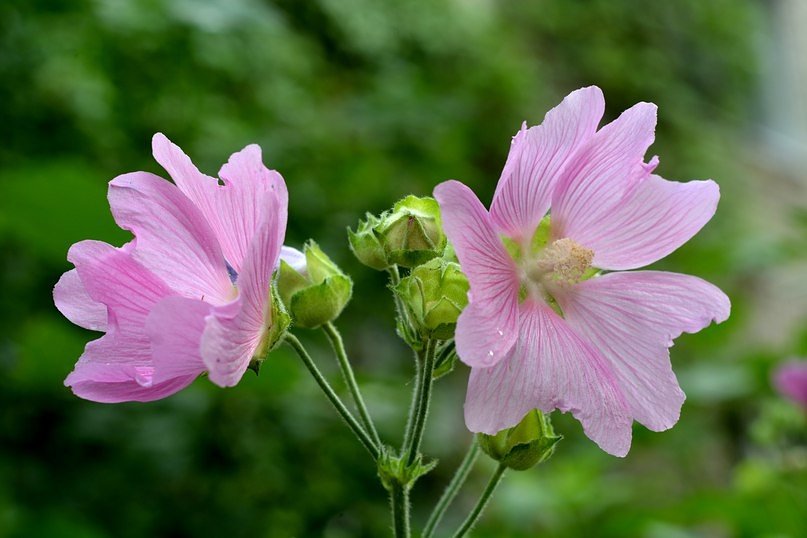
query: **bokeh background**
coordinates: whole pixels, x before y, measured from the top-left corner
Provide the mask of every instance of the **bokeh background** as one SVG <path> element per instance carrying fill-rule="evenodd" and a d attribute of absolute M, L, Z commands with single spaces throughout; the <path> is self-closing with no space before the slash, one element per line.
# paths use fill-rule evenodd
<path fill-rule="evenodd" d="M 340 321 L 370 407 L 387 441 L 398 445 L 411 385 L 412 359 L 393 333 L 393 309 L 384 278 L 351 259 L 344 231 L 367 211 L 379 212 L 407 193 L 426 195 L 444 178 L 461 178 L 489 202 L 513 134 L 524 119 L 534 124 L 570 90 L 597 83 L 607 95 L 606 121 L 641 99 L 659 104 L 660 116 L 654 153 L 661 155 L 660 173 L 669 179 L 715 178 L 723 189 L 719 213 L 700 235 L 656 267 L 699 275 L 721 286 L 733 299 L 730 321 L 676 341 L 672 361 L 688 397 L 679 425 L 666 433 L 652 433 L 637 425 L 632 451 L 626 459 L 610 458 L 584 437 L 577 422 L 556 414 L 555 425 L 565 437 L 549 464 L 507 476 L 474 537 L 807 537 L 807 460 L 805 411 L 779 397 L 770 386 L 770 373 L 783 359 L 807 354 L 807 6 L 802 0 L 561 1 L 419 0 L 384 2 L 373 0 L 4 0 L 0 6 L 0 537 L 376 537 L 389 533 L 386 497 L 372 466 L 295 358 L 283 348 L 271 356 L 258 377 L 249 372 L 236 388 L 220 390 L 203 378 L 173 398 L 149 404 L 102 405 L 76 399 L 61 383 L 92 334 L 69 324 L 52 306 L 51 287 L 69 266 L 64 257 L 70 244 L 88 237 L 121 244 L 129 239 L 112 221 L 105 199 L 107 181 L 134 169 L 163 173 L 150 156 L 150 137 L 161 130 L 185 149 L 203 171 L 213 175 L 231 153 L 254 141 L 263 146 L 265 162 L 285 175 L 291 195 L 288 243 L 298 246 L 312 236 L 355 278 L 355 297 Z M 461 366 L 438 382 L 424 449 L 441 464 L 415 487 L 415 527 L 420 526 L 471 439 L 463 424 L 461 408 L 467 369 Z M 493 467 L 481 460 L 442 529 L 446 534 L 465 516 Z M 338 374 L 321 333 L 300 334 L 338 386 Z"/>

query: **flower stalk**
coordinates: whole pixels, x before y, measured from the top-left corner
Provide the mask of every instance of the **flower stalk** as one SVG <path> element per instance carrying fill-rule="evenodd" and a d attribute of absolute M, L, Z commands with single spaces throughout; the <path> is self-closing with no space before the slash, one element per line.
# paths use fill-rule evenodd
<path fill-rule="evenodd" d="M 452 538 L 461 538 L 469 532 L 477 522 L 488 503 L 491 497 L 502 478 L 507 468 L 504 464 L 499 465 L 489 481 L 473 509 L 461 526 L 454 534 Z"/>
<path fill-rule="evenodd" d="M 339 332 L 331 321 L 321 326 L 329 340 L 337 357 L 338 361 L 343 377 L 358 410 L 360 419 L 364 427 L 369 434 L 376 446 L 381 446 L 381 441 L 371 417 L 365 404 L 359 388 L 345 349 L 343 340 Z"/>
<path fill-rule="evenodd" d="M 379 447 L 367 433 L 356 419 L 347 408 L 322 374 L 298 338 L 290 333 L 286 334 L 286 340 L 303 361 L 304 364 L 332 404 L 351 430 L 371 455 L 374 461 L 378 460 L 380 452 Z"/>
<path fill-rule="evenodd" d="M 445 513 L 445 512 L 452 502 L 465 482 L 469 473 L 477 459 L 479 454 L 479 445 L 474 437 L 460 465 L 432 511 L 422 533 L 422 538 L 431 538 Z"/>

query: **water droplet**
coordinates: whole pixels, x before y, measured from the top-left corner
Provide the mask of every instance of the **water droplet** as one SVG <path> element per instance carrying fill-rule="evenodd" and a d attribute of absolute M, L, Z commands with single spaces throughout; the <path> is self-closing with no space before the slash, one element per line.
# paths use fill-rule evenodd
<path fill-rule="evenodd" d="M 497 332 L 499 336 L 503 336 L 504 334 L 502 330 L 501 329 L 497 329 Z"/>
<path fill-rule="evenodd" d="M 494 352 L 491 350 L 489 350 L 488 353 L 489 356 L 492 357 L 494 356 Z"/>

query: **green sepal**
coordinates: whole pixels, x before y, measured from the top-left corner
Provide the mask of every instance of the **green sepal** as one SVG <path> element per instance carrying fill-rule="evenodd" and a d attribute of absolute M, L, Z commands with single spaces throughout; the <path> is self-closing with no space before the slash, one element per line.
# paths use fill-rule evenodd
<path fill-rule="evenodd" d="M 291 322 L 291 318 L 288 313 L 280 296 L 277 285 L 273 284 L 270 291 L 271 311 L 270 318 L 271 324 L 267 329 L 248 367 L 259 375 L 260 366 L 270 352 L 274 350 L 282 341 L 287 332 Z"/>
<path fill-rule="evenodd" d="M 453 338 L 457 319 L 468 302 L 467 296 L 469 284 L 459 265 L 441 258 L 437 258 L 415 268 L 392 289 L 409 311 L 415 328 L 422 337 L 446 340 Z"/>
<path fill-rule="evenodd" d="M 278 287 L 283 302 L 287 307 L 294 325 L 304 328 L 316 328 L 336 319 L 350 300 L 352 295 L 352 281 L 320 248 L 314 241 L 310 240 L 304 245 L 304 253 L 306 260 L 306 267 L 304 273 L 299 272 L 281 260 L 278 279 Z"/>
<path fill-rule="evenodd" d="M 395 204 L 391 212 L 386 212 L 373 229 L 385 251 L 388 262 L 410 268 L 424 263 L 443 254 L 447 241 L 442 229 L 439 205 L 436 200 L 430 197 L 418 197 L 409 195 Z"/>
<path fill-rule="evenodd" d="M 435 364 L 432 375 L 433 380 L 436 380 L 448 374 L 454 370 L 458 358 L 454 341 L 450 340 L 439 350 L 435 360 Z"/>
<path fill-rule="evenodd" d="M 556 435 L 548 416 L 538 410 L 531 410 L 515 427 L 501 431 L 494 435 L 476 434 L 481 449 L 493 459 L 514 470 L 525 470 L 545 461 L 551 457 L 554 452 L 556 443 L 561 440 L 563 436 Z"/>
<path fill-rule="evenodd" d="M 351 250 L 359 261 L 365 265 L 377 270 L 385 270 L 393 264 L 388 260 L 387 255 L 376 229 L 380 224 L 386 213 L 382 214 L 381 218 L 375 216 L 367 212 L 365 220 L 360 221 L 356 231 L 355 232 L 348 227 L 348 239 Z"/>
<path fill-rule="evenodd" d="M 410 489 L 419 478 L 429 472 L 436 467 L 438 460 L 434 459 L 424 463 L 421 455 L 418 455 L 410 465 L 405 465 L 406 456 L 397 456 L 391 447 L 386 447 L 382 450 L 377 463 L 378 476 L 386 490 L 391 491 L 394 484 L 399 484 L 405 489 Z"/>

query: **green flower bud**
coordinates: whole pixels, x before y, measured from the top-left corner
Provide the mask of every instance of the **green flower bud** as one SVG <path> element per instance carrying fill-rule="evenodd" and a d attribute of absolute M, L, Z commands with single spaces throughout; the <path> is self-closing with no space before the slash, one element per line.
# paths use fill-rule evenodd
<path fill-rule="evenodd" d="M 297 271 L 285 261 L 281 261 L 278 279 L 278 288 L 281 299 L 286 306 L 295 325 L 304 328 L 316 328 L 337 318 L 351 298 L 352 292 L 352 280 L 337 267 L 314 241 L 308 241 L 303 248 L 307 266 L 303 272 Z"/>
<path fill-rule="evenodd" d="M 354 254 L 360 262 L 367 266 L 377 270 L 384 270 L 393 265 L 387 259 L 386 251 L 380 241 L 379 236 L 375 230 L 381 224 L 381 220 L 368 212 L 365 220 L 360 221 L 356 233 L 348 227 L 348 236 L 350 247 Z"/>
<path fill-rule="evenodd" d="M 391 212 L 383 215 L 379 223 L 374 229 L 385 250 L 388 261 L 404 267 L 414 267 L 442 255 L 446 245 L 446 238 L 442 229 L 439 206 L 435 199 L 428 197 L 421 198 L 410 195 L 396 203 Z"/>
<path fill-rule="evenodd" d="M 555 445 L 562 437 L 555 434 L 548 416 L 536 409 L 528 413 L 519 424 L 512 428 L 500 432 L 495 435 L 477 434 L 477 438 L 481 449 L 493 459 L 514 470 L 525 470 L 550 458 L 554 452 Z"/>
<path fill-rule="evenodd" d="M 403 278 L 393 290 L 399 297 L 410 312 L 415 327 L 422 336 L 446 340 L 453 337 L 456 321 L 468 301 L 467 296 L 469 284 L 459 265 L 441 258 L 436 258 L 422 265 L 415 267 L 407 277 Z"/>

